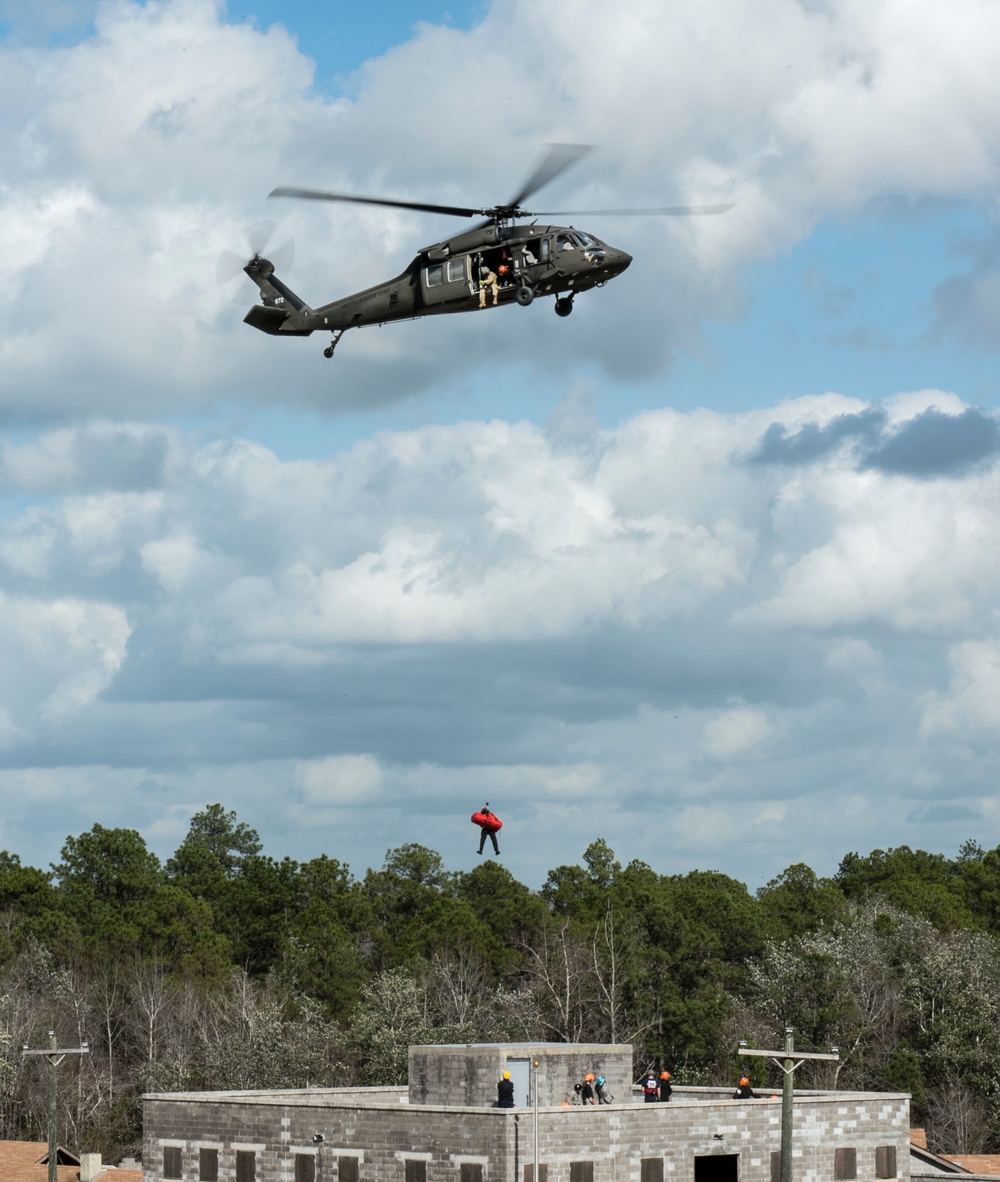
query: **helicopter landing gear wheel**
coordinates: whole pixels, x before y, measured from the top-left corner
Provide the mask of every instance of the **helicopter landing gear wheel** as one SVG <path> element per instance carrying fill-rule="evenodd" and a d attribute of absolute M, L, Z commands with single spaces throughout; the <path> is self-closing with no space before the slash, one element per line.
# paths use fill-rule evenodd
<path fill-rule="evenodd" d="M 530 286 L 522 285 L 517 288 L 515 299 L 517 303 L 522 307 L 526 307 L 532 303 L 534 298 L 534 291 Z"/>
<path fill-rule="evenodd" d="M 335 348 L 346 330 L 342 329 L 335 331 L 332 335 L 332 339 L 330 344 L 322 351 L 325 358 L 329 359 L 333 357 Z"/>
<path fill-rule="evenodd" d="M 573 295 L 557 299 L 555 303 L 555 311 L 558 316 L 562 317 L 566 317 L 570 315 L 573 309 Z"/>

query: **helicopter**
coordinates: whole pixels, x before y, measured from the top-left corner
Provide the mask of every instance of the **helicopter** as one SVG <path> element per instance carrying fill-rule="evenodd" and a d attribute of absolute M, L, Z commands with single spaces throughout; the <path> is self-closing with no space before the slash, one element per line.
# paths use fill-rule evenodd
<path fill-rule="evenodd" d="M 511 303 L 526 307 L 538 296 L 555 296 L 555 313 L 562 318 L 571 314 L 577 293 L 602 286 L 627 269 L 633 256 L 574 226 L 539 224 L 539 217 L 722 214 L 733 204 L 669 207 L 646 209 L 529 212 L 521 204 L 593 149 L 589 145 L 551 144 L 541 161 L 516 194 L 506 204 L 474 208 L 370 197 L 291 187 L 276 187 L 268 196 L 380 206 L 463 217 L 485 218 L 470 230 L 421 248 L 406 269 L 390 280 L 313 309 L 276 276 L 274 264 L 257 252 L 242 268 L 259 288 L 261 300 L 244 316 L 244 323 L 273 336 L 308 336 L 317 331 L 332 334 L 323 356 L 331 358 L 338 343 L 348 329 L 439 314 L 476 311 Z M 524 219 L 533 219 L 529 225 L 517 225 Z"/>

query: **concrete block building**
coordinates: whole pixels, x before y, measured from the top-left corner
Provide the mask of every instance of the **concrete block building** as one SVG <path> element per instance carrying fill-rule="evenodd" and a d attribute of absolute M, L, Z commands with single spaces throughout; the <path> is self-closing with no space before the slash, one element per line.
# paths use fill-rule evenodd
<path fill-rule="evenodd" d="M 146 1182 L 576 1182 L 779 1182 L 781 1100 L 732 1101 L 728 1090 L 676 1087 L 671 1104 L 645 1104 L 631 1081 L 632 1055 L 628 1046 L 568 1044 L 479 1044 L 410 1048 L 407 1087 L 159 1094 L 144 1097 L 144 1165 Z M 793 1169 L 795 1182 L 909 1182 L 909 1097 L 901 1094 L 795 1091 Z M 587 1071 L 605 1075 L 616 1102 L 610 1106 L 565 1106 L 573 1085 Z M 507 1069 L 515 1083 L 515 1109 L 496 1109 L 496 1082 Z"/>

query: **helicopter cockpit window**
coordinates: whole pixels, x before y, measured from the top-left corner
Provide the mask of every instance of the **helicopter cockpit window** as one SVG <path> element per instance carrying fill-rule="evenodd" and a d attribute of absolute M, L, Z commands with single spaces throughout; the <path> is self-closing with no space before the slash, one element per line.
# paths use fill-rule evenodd
<path fill-rule="evenodd" d="M 442 264 L 436 264 L 427 267 L 425 274 L 427 287 L 433 287 L 443 284 L 443 268 Z"/>
<path fill-rule="evenodd" d="M 577 245 L 572 236 L 566 233 L 560 233 L 557 238 L 557 251 L 563 251 L 575 249 Z"/>
<path fill-rule="evenodd" d="M 447 278 L 449 282 L 462 281 L 467 278 L 467 256 L 449 260 L 447 264 Z"/>
<path fill-rule="evenodd" d="M 583 231 L 575 231 L 576 236 L 584 248 L 597 248 L 603 245 L 597 238 Z"/>

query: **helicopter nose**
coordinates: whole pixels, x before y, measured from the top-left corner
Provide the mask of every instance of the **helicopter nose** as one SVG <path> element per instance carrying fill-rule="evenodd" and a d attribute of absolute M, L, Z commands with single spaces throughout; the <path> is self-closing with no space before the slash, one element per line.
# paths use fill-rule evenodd
<path fill-rule="evenodd" d="M 632 256 L 625 252 L 614 248 L 608 248 L 606 252 L 606 257 L 604 263 L 605 267 L 614 275 L 618 275 L 628 268 L 632 261 Z"/>

